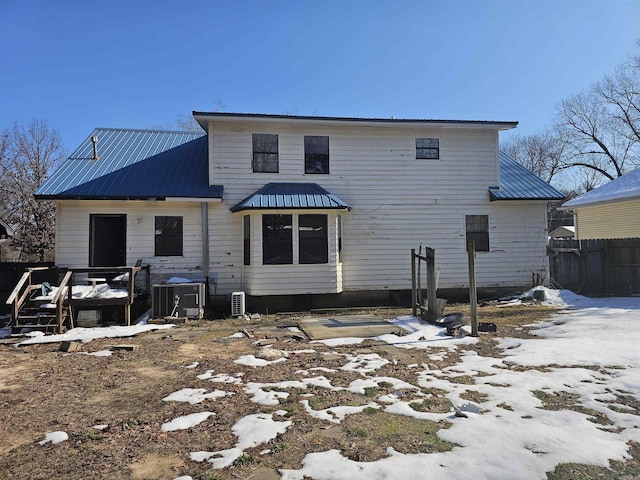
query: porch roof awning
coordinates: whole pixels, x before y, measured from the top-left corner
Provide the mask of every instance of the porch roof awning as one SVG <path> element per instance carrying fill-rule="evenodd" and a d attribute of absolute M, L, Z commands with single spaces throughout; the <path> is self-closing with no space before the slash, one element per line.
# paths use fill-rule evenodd
<path fill-rule="evenodd" d="M 339 198 L 332 194 L 322 187 L 313 183 L 269 183 L 231 208 L 232 213 L 245 210 L 266 209 L 342 209 L 351 210 L 350 206 Z"/>

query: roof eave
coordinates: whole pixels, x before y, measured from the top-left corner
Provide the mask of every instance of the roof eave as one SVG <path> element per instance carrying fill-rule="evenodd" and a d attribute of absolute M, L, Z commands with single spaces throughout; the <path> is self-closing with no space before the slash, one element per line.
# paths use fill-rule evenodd
<path fill-rule="evenodd" d="M 250 206 L 235 206 L 230 208 L 230 211 L 233 213 L 244 211 L 250 211 L 278 210 L 341 210 L 352 211 L 350 206 L 306 206 L 276 206 L 272 207 Z"/>
<path fill-rule="evenodd" d="M 111 200 L 116 201 L 130 200 L 147 201 L 168 201 L 203 202 L 211 202 L 222 203 L 222 196 L 202 197 L 187 197 L 165 196 L 156 196 L 146 195 L 142 196 L 122 195 L 99 196 L 81 195 L 34 195 L 36 201 L 76 200 L 97 201 L 107 201 Z"/>
<path fill-rule="evenodd" d="M 628 197 L 612 199 L 596 201 L 592 201 L 570 205 L 566 205 L 572 201 L 570 200 L 565 204 L 559 207 L 559 209 L 566 210 L 573 210 L 577 208 L 594 206 L 610 204 L 622 202 L 627 201 L 631 201 L 640 199 L 640 196 L 631 196 Z"/>
<path fill-rule="evenodd" d="M 472 120 L 403 119 L 365 118 L 343 117 L 311 116 L 259 114 L 216 112 L 206 112 L 192 111 L 193 115 L 196 120 L 205 130 L 209 120 L 221 119 L 239 123 L 262 121 L 274 123 L 300 123 L 313 122 L 328 125 L 342 125 L 346 122 L 363 126 L 372 126 L 389 125 L 400 127 L 421 125 L 436 128 L 463 128 L 508 130 L 517 127 L 518 121 L 494 121 Z"/>

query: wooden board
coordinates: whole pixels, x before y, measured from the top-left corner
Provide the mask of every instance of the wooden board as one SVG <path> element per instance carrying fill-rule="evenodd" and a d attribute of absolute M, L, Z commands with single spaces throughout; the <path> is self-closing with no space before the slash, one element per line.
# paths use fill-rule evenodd
<path fill-rule="evenodd" d="M 311 340 L 320 340 L 345 337 L 357 337 L 368 338 L 390 333 L 399 335 L 403 335 L 407 333 L 403 329 L 384 320 L 373 316 L 365 315 L 347 315 L 343 316 L 319 317 L 305 317 L 297 321 L 299 327 Z"/>

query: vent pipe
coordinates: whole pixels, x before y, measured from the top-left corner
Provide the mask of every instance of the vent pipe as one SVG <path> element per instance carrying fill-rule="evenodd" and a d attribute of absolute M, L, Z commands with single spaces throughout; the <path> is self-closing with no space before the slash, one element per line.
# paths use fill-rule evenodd
<path fill-rule="evenodd" d="M 98 137 L 96 136 L 92 136 L 91 138 L 93 145 L 93 160 L 98 160 L 99 158 L 97 145 L 98 143 Z"/>

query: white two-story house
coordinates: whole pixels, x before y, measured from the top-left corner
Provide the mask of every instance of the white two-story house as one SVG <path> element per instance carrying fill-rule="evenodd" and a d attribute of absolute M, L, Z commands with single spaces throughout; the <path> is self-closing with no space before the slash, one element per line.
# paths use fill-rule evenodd
<path fill-rule="evenodd" d="M 154 283 L 175 275 L 206 281 L 213 298 L 224 299 L 237 290 L 247 293 L 249 306 L 272 310 L 317 306 L 398 302 L 411 287 L 410 249 L 435 248 L 439 296 L 461 293 L 468 287 L 466 239 L 476 240 L 477 283 L 481 291 L 503 292 L 531 286 L 532 278 L 546 277 L 546 203 L 564 196 L 499 150 L 499 132 L 516 127 L 517 122 L 398 119 L 375 119 L 194 112 L 203 133 L 97 129 L 36 192 L 37 199 L 57 201 L 56 263 L 64 267 L 132 265 L 138 259 L 150 265 Z"/>

